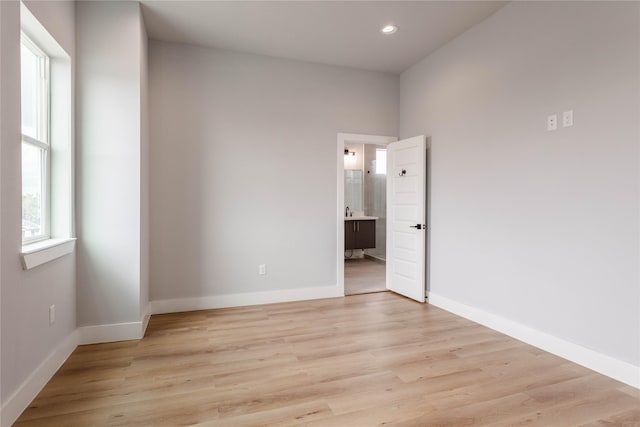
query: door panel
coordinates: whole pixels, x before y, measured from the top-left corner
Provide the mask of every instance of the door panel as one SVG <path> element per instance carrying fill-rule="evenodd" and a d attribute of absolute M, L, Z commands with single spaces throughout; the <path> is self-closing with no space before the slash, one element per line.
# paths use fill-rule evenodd
<path fill-rule="evenodd" d="M 424 136 L 418 136 L 389 144 L 387 150 L 387 272 L 386 283 L 389 290 L 424 303 L 426 294 L 426 231 L 423 226 L 426 222 L 426 141 Z M 419 224 L 421 229 L 415 227 Z"/>
<path fill-rule="evenodd" d="M 403 206 L 394 206 L 395 211 L 396 219 L 400 221 L 407 221 L 411 223 L 418 215 L 416 206 L 407 205 Z"/>

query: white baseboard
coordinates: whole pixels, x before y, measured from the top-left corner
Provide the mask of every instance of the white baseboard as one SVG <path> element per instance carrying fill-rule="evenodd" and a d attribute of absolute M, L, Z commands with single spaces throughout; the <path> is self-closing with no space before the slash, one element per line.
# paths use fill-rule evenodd
<path fill-rule="evenodd" d="M 78 345 L 112 342 L 117 341 L 140 339 L 143 337 L 150 318 L 150 306 L 148 305 L 142 317 L 141 321 L 128 323 L 79 327 L 70 334 L 34 371 L 22 384 L 16 392 L 6 400 L 0 409 L 0 426 L 8 426 L 12 425 L 72 353 Z"/>
<path fill-rule="evenodd" d="M 73 331 L 64 341 L 53 350 L 50 354 L 6 401 L 2 406 L 1 412 L 0 425 L 4 426 L 8 426 L 12 425 L 38 394 L 76 348 L 78 344 L 78 336 L 77 331 Z"/>
<path fill-rule="evenodd" d="M 381 264 L 385 264 L 386 266 L 386 259 L 378 256 L 372 255 L 365 253 L 363 258 L 367 258 L 372 260 Z"/>
<path fill-rule="evenodd" d="M 148 301 L 147 304 L 143 312 L 142 319 L 142 332 L 141 330 L 142 337 L 144 337 L 151 315 L 151 305 Z"/>
<path fill-rule="evenodd" d="M 90 326 L 78 327 L 79 345 L 83 345 L 141 339 L 143 336 L 146 325 L 144 321 Z"/>
<path fill-rule="evenodd" d="M 428 299 L 429 303 L 450 312 L 483 325 L 551 353 L 637 388 L 640 388 L 640 367 L 614 358 L 529 327 L 500 316 L 478 309 L 431 292 Z"/>
<path fill-rule="evenodd" d="M 344 297 L 344 295 L 339 291 L 337 286 L 323 287 L 304 288 L 257 292 L 221 295 L 201 297 L 159 300 L 151 301 L 151 314 L 158 314 L 190 311 L 221 308 L 275 303 L 326 298 Z"/>

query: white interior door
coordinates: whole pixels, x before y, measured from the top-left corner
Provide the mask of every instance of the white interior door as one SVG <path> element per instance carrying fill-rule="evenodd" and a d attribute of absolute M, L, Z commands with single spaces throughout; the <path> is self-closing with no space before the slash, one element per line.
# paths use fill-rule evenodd
<path fill-rule="evenodd" d="M 424 135 L 390 143 L 387 147 L 387 211 L 386 288 L 392 291 L 421 302 L 425 302 L 426 290 L 425 270 L 426 262 L 426 143 Z"/>

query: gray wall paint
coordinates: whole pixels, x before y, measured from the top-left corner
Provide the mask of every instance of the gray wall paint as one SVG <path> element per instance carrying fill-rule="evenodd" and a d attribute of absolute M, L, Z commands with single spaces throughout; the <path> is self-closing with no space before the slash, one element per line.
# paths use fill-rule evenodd
<path fill-rule="evenodd" d="M 148 39 L 142 15 L 140 13 L 140 45 L 141 49 L 140 60 L 140 151 L 141 151 L 140 158 L 140 311 L 141 315 L 145 315 L 147 311 L 149 302 L 149 131 L 148 102 Z"/>
<path fill-rule="evenodd" d="M 22 0 L 31 12 L 38 20 L 56 40 L 61 47 L 71 56 L 75 50 L 75 9 L 73 1 L 49 0 Z"/>
<path fill-rule="evenodd" d="M 2 95 L 5 84 L 3 78 L 3 61 L 0 60 L 0 240 L 1 242 L 2 231 L 4 227 L 2 220 L 3 217 L 2 212 L 2 180 L 3 182 L 2 173 L 2 154 L 3 150 L 2 147 L 5 136 L 3 129 L 4 112 L 3 111 L 4 99 Z M 4 278 L 2 272 L 2 266 L 3 262 L 2 253 L 2 244 L 0 243 L 0 408 L 2 408 L 4 401 L 2 390 L 3 390 L 2 379 L 2 359 L 2 334 L 2 298 Z M 5 36 L 3 36 L 3 13 L 4 7 L 0 4 L 0 59 L 5 51 L 5 49 L 2 41 Z M 0 423 L 2 418 L 0 413 Z"/>
<path fill-rule="evenodd" d="M 21 179 L 20 108 L 20 15 L 19 2 L 2 2 L 0 4 L 2 10 L 0 28 L 1 81 L 0 85 L 0 112 L 2 127 L 0 137 L 2 221 L 0 227 L 2 252 L 1 281 L 1 360 L 0 399 L 3 404 L 34 371 L 76 327 L 75 254 L 68 255 L 28 271 L 22 271 L 19 256 L 21 245 Z M 73 2 L 40 2 L 26 1 L 25 5 L 75 61 L 75 48 L 74 9 Z M 56 304 L 56 323 L 49 327 L 48 312 L 51 304 Z"/>
<path fill-rule="evenodd" d="M 638 155 L 640 100 L 639 35 L 639 3 L 514 2 L 401 75 L 400 136 L 425 134 L 431 137 L 431 291 L 454 300 L 496 314 L 632 364 L 640 365 L 639 230 Z M 546 115 L 574 109 L 575 126 L 546 132 Z"/>
<path fill-rule="evenodd" d="M 141 313 L 144 267 L 143 226 L 145 210 L 142 206 L 143 188 L 142 154 L 145 149 L 143 117 L 142 84 L 144 80 L 143 55 L 144 51 L 140 7 L 137 2 L 78 2 L 77 7 L 77 45 L 78 53 L 77 82 L 77 157 L 78 305 L 78 325 L 83 326 L 140 321 Z"/>
<path fill-rule="evenodd" d="M 397 134 L 398 76 L 153 41 L 150 45 L 150 149 L 151 300 L 336 285 L 336 156 L 337 132 L 345 132 L 393 135 Z M 258 266 L 267 263 L 267 276 L 258 276 Z"/>

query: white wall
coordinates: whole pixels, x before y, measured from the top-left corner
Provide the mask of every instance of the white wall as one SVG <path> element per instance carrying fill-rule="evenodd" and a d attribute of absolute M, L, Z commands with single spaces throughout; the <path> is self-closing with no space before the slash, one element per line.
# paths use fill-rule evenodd
<path fill-rule="evenodd" d="M 143 314 L 140 309 L 145 305 L 145 265 L 146 240 L 145 173 L 146 130 L 144 125 L 145 37 L 139 4 L 135 2 L 78 2 L 77 7 L 77 48 L 78 52 L 77 85 L 77 166 L 78 300 L 78 326 L 85 326 L 139 322 Z"/>
<path fill-rule="evenodd" d="M 640 366 L 639 208 L 638 119 L 640 114 L 639 3 L 604 2 L 513 2 L 401 75 L 400 133 L 403 138 L 422 133 L 431 137 L 431 293 L 483 310 L 630 364 Z M 546 132 L 546 115 L 573 109 L 576 126 Z"/>
<path fill-rule="evenodd" d="M 0 137 L 2 217 L 0 227 L 2 252 L 1 267 L 1 339 L 2 345 L 1 364 L 0 397 L 3 407 L 41 363 L 53 354 L 61 343 L 70 337 L 76 327 L 75 254 L 68 255 L 28 271 L 23 271 L 20 264 L 21 237 L 20 100 L 20 9 L 18 1 L 2 1 L 0 5 L 1 12 L 0 35 L 1 76 L 0 85 L 0 119 L 2 126 Z M 74 61 L 75 53 L 74 2 L 48 2 L 26 1 L 27 7 Z M 56 323 L 49 327 L 49 307 L 52 303 L 56 305 Z"/>
<path fill-rule="evenodd" d="M 350 143 L 344 143 L 345 149 L 347 149 L 351 152 L 355 152 L 355 156 L 349 154 L 348 156 L 344 156 L 344 169 L 351 169 L 364 170 L 364 144 Z"/>
<path fill-rule="evenodd" d="M 336 133 L 343 132 L 395 135 L 397 131 L 398 76 L 152 41 L 150 45 L 150 144 L 151 300 L 336 286 Z M 258 276 L 258 264 L 267 264 L 267 275 Z"/>
<path fill-rule="evenodd" d="M 4 102 L 4 99 L 2 95 L 4 86 L 5 86 L 3 78 L 3 67 L 1 59 L 0 60 L 0 241 L 2 234 L 2 199 L 1 195 L 2 183 L 2 142 L 4 139 L 3 126 L 2 124 L 4 116 L 2 106 Z M 0 423 L 2 419 L 2 408 L 3 404 L 2 391 L 2 290 L 3 286 L 2 265 L 2 246 L 0 243 Z M 1 58 L 5 50 L 3 46 L 3 34 L 2 30 L 3 24 L 3 8 L 0 4 L 0 58 Z"/>
<path fill-rule="evenodd" d="M 148 39 L 142 15 L 140 12 L 140 32 L 139 36 L 140 44 L 140 153 L 140 312 L 142 317 L 148 315 L 149 295 L 149 228 L 149 125 L 148 102 Z"/>

